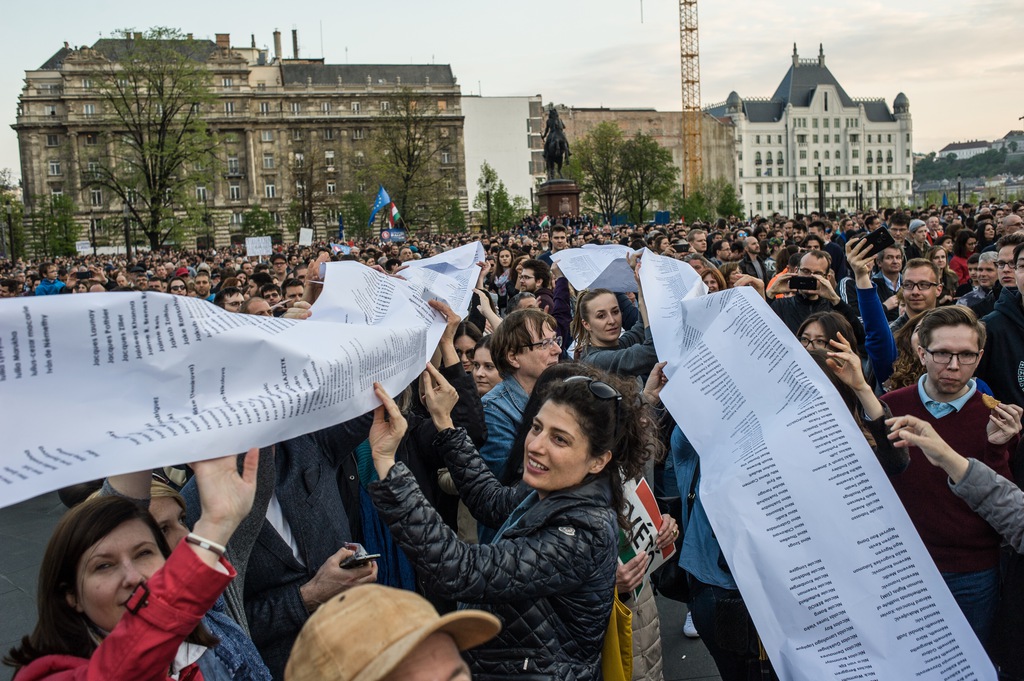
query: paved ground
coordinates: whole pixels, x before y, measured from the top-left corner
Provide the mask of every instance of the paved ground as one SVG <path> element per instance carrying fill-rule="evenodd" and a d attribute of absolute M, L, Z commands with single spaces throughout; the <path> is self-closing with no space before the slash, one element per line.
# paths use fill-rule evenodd
<path fill-rule="evenodd" d="M 36 609 L 35 598 L 39 563 L 52 530 L 64 510 L 55 494 L 48 494 L 20 504 L 0 510 L 0 653 L 5 654 L 25 634 L 29 633 L 34 626 Z M 719 678 L 712 660 L 699 640 L 686 639 L 681 633 L 682 622 L 685 617 L 685 606 L 661 598 L 659 605 L 662 621 L 665 681 L 711 681 Z M 9 667 L 0 667 L 0 681 L 9 681 L 12 675 Z"/>

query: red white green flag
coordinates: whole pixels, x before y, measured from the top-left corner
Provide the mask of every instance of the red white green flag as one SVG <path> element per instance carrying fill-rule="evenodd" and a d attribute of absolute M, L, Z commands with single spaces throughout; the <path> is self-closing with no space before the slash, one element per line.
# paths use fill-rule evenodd
<path fill-rule="evenodd" d="M 389 222 L 391 227 L 394 228 L 396 224 L 400 221 L 401 217 L 398 209 L 394 202 L 392 202 L 390 207 Z"/>

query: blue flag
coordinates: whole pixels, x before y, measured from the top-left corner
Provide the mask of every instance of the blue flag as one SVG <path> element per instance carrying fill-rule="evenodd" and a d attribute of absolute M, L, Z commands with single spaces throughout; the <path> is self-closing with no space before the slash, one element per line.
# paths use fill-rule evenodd
<path fill-rule="evenodd" d="M 388 194 L 382 185 L 381 185 L 372 210 L 368 225 L 372 226 L 376 215 L 380 209 L 390 204 L 391 200 Z"/>
<path fill-rule="evenodd" d="M 344 240 L 344 227 L 343 216 L 339 211 L 338 218 L 338 236 L 339 240 Z"/>

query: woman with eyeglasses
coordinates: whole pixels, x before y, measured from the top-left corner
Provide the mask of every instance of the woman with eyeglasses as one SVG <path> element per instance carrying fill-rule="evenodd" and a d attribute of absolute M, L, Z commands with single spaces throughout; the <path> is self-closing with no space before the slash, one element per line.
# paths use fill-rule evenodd
<path fill-rule="evenodd" d="M 464 501 L 477 519 L 500 529 L 492 543 L 472 545 L 461 542 L 424 498 L 407 466 L 394 460 L 396 448 L 406 428 L 406 421 L 390 396 L 378 384 L 375 391 L 384 404 L 376 409 L 369 444 L 380 481 L 369 488 L 375 505 L 425 581 L 428 593 L 493 612 L 506 624 L 498 638 L 467 653 L 473 673 L 481 678 L 568 679 L 595 681 L 601 678 L 600 654 L 611 611 L 616 574 L 619 528 L 625 529 L 622 480 L 637 477 L 654 447 L 655 429 L 632 388 L 585 376 L 570 377 L 549 386 L 521 450 L 514 455 L 524 461 L 521 485 L 504 487 L 483 462 L 463 430 L 454 428 L 449 414 L 456 401 L 455 390 L 430 366 L 422 381 L 423 398 L 438 433 L 433 444 L 442 454 Z"/>

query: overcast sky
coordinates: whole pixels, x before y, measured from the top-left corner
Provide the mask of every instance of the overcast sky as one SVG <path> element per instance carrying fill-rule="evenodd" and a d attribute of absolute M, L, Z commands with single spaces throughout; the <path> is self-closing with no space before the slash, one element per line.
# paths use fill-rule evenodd
<path fill-rule="evenodd" d="M 88 45 L 118 27 L 172 26 L 211 40 L 216 32 L 230 32 L 233 45 L 248 46 L 253 33 L 259 45 L 271 46 L 275 27 L 283 32 L 286 56 L 291 56 L 291 28 L 299 30 L 301 56 L 324 57 L 330 63 L 450 63 L 465 95 L 542 95 L 544 100 L 576 106 L 651 107 L 665 111 L 680 110 L 678 7 L 676 0 L 518 0 L 514 2 L 467 0 L 344 2 L 320 0 L 286 3 L 252 0 L 242 3 L 183 0 L 160 3 L 114 0 L 96 4 L 55 0 L 46 3 L 6 2 L 0 34 L 0 107 L 6 124 L 0 133 L 0 166 L 20 173 L 16 137 L 12 129 L 25 69 L 36 69 L 67 41 L 72 45 Z M 814 58 L 823 42 L 827 65 L 851 97 L 884 97 L 889 104 L 900 90 L 910 98 L 915 151 L 933 151 L 952 141 L 996 138 L 1024 125 L 1018 118 L 1024 114 L 1024 42 L 1020 34 L 1020 0 L 833 0 L 827 3 L 739 0 L 705 0 L 699 4 L 702 103 L 722 102 L 733 89 L 744 97 L 770 97 L 789 66 L 794 41 L 802 58 Z"/>

